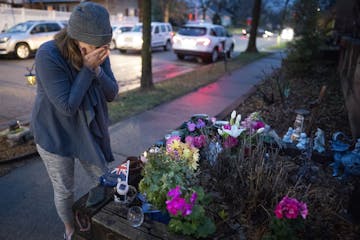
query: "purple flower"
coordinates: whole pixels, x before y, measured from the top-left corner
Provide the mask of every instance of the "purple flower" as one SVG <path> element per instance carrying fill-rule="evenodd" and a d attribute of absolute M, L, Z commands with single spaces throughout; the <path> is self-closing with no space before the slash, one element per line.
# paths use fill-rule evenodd
<path fill-rule="evenodd" d="M 229 124 L 227 124 L 222 127 L 227 130 L 231 130 L 231 125 Z"/>
<path fill-rule="evenodd" d="M 196 127 L 197 129 L 201 129 L 201 128 L 205 127 L 205 123 L 202 119 L 198 119 L 197 122 Z"/>
<path fill-rule="evenodd" d="M 195 130 L 196 126 L 196 124 L 190 121 L 188 122 L 187 123 L 187 127 L 189 131 L 190 132 L 196 131 Z"/>

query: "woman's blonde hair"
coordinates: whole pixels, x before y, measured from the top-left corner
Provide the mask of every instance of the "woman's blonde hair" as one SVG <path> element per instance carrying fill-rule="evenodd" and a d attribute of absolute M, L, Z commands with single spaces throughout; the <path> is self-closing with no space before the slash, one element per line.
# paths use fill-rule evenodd
<path fill-rule="evenodd" d="M 83 64 L 83 60 L 77 41 L 69 36 L 67 32 L 66 28 L 65 28 L 60 31 L 60 32 L 56 34 L 54 38 L 57 46 L 61 53 L 63 57 L 69 61 L 75 69 L 79 70 L 78 71 L 82 68 Z"/>

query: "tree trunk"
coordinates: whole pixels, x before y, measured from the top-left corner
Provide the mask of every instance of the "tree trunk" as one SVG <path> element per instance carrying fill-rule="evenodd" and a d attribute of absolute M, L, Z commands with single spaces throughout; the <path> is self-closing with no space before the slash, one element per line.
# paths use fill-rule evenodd
<path fill-rule="evenodd" d="M 281 32 L 284 26 L 285 19 L 286 17 L 287 11 L 289 0 L 286 0 L 285 2 L 283 11 L 280 24 L 280 30 Z"/>
<path fill-rule="evenodd" d="M 165 2 L 164 11 L 164 22 L 169 22 L 170 16 L 170 2 L 168 1 Z"/>
<path fill-rule="evenodd" d="M 142 5 L 142 10 L 143 28 L 142 32 L 143 36 L 143 44 L 141 53 L 142 59 L 142 64 L 141 85 L 141 90 L 148 90 L 152 88 L 153 88 L 152 71 L 152 66 L 151 43 L 151 1 L 149 0 L 142 0 L 141 7 Z"/>
<path fill-rule="evenodd" d="M 254 3 L 252 14 L 252 18 L 250 34 L 250 38 L 248 42 L 248 46 L 247 47 L 246 52 L 258 52 L 256 45 L 257 30 L 259 22 L 261 10 L 261 0 L 255 0 Z"/>

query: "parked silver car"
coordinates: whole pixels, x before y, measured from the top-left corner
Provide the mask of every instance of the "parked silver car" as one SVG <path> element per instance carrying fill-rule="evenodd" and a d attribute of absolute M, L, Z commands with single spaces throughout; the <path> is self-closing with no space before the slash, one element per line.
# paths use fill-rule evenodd
<path fill-rule="evenodd" d="M 26 21 L 28 22 L 19 23 L 0 34 L 0 54 L 4 55 L 12 53 L 15 53 L 17 57 L 21 59 L 25 59 L 29 57 L 31 53 L 39 48 L 41 44 L 52 39 L 56 33 L 66 26 L 66 22 L 56 21 Z"/>

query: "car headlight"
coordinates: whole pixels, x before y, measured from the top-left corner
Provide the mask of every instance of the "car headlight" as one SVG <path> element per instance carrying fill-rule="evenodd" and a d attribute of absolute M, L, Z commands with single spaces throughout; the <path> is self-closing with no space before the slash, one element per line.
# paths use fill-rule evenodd
<path fill-rule="evenodd" d="M 0 43 L 4 43 L 8 41 L 10 38 L 10 36 L 6 36 L 4 37 L 0 37 Z"/>

